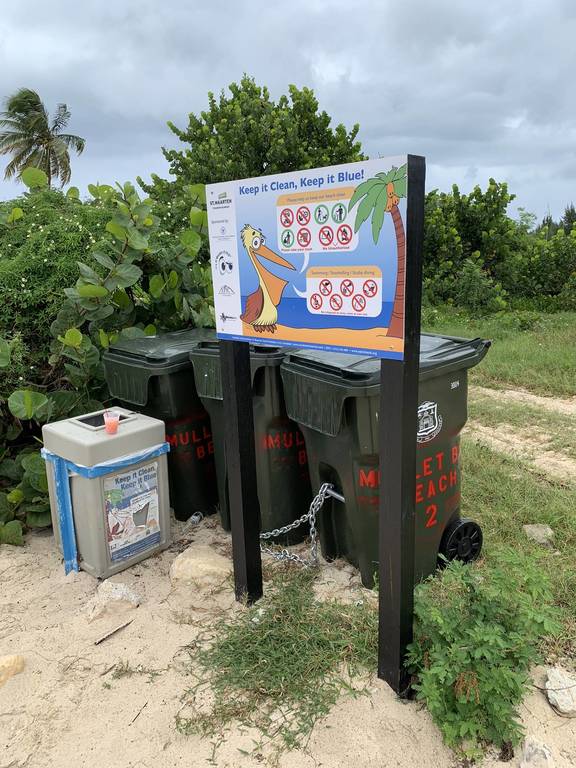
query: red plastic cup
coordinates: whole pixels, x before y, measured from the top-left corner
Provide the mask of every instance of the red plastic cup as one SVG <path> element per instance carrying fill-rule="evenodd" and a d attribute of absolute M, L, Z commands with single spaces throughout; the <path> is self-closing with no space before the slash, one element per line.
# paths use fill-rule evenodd
<path fill-rule="evenodd" d="M 119 412 L 115 411 L 104 411 L 104 417 L 105 431 L 109 434 L 117 434 L 120 417 Z"/>

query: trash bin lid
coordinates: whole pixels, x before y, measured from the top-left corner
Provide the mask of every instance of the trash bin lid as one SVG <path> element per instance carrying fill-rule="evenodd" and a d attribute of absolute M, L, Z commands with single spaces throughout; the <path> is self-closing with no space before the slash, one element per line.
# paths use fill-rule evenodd
<path fill-rule="evenodd" d="M 189 354 L 200 342 L 213 340 L 215 336 L 214 330 L 193 328 L 153 336 L 139 337 L 131 339 L 121 338 L 111 346 L 105 354 L 107 358 L 112 357 L 129 360 L 132 364 L 140 362 L 148 369 L 151 365 L 159 368 L 181 364 L 185 367 L 189 366 Z"/>
<path fill-rule="evenodd" d="M 207 341 L 197 344 L 189 353 L 189 359 L 192 363 L 194 368 L 196 388 L 199 396 L 210 399 L 223 400 L 220 358 L 220 350 L 218 341 Z M 257 371 L 263 367 L 275 367 L 280 366 L 286 356 L 286 352 L 276 347 L 266 346 L 259 346 L 250 344 L 250 356 L 252 384 Z"/>
<path fill-rule="evenodd" d="M 325 434 L 335 436 L 340 429 L 344 400 L 349 397 L 376 396 L 379 391 L 381 362 L 376 357 L 300 349 L 289 353 L 281 368 L 287 412 L 290 418 Z M 452 371 L 467 369 L 479 363 L 492 342 L 480 338 L 468 339 L 431 334 L 421 334 L 419 381 L 447 374 Z"/>
<path fill-rule="evenodd" d="M 351 387 L 379 385 L 380 379 L 380 359 L 370 356 L 301 349 L 288 353 L 285 365 L 291 368 L 306 369 L 334 378 L 343 383 L 348 383 Z M 490 345 L 490 341 L 479 338 L 465 339 L 434 334 L 422 333 L 420 339 L 420 379 L 432 377 L 451 370 L 473 367 L 481 361 Z"/>
<path fill-rule="evenodd" d="M 106 380 L 111 395 L 134 405 L 145 406 L 148 401 L 148 390 L 149 380 L 155 376 L 169 375 L 185 368 L 191 368 L 189 356 L 190 351 L 203 341 L 215 339 L 215 330 L 192 328 L 153 336 L 140 337 L 132 339 L 122 338 L 113 344 L 103 355 L 103 362 Z"/>

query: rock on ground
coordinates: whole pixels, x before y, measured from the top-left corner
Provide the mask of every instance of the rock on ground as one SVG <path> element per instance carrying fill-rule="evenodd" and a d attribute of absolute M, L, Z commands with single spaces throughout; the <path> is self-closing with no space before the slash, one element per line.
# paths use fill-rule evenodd
<path fill-rule="evenodd" d="M 88 615 L 88 620 L 91 621 L 106 614 L 119 614 L 124 613 L 128 610 L 139 606 L 141 602 L 141 597 L 132 589 L 127 585 L 123 583 L 106 580 L 99 585 L 94 596 L 88 603 L 85 609 Z"/>
<path fill-rule="evenodd" d="M 170 576 L 171 582 L 195 583 L 199 586 L 211 586 L 224 580 L 231 573 L 232 565 L 230 560 L 214 550 L 211 546 L 200 544 L 193 544 L 176 557 L 170 568 Z"/>
<path fill-rule="evenodd" d="M 0 687 L 2 687 L 7 681 L 11 677 L 23 671 L 24 667 L 24 657 L 19 655 L 8 655 L 0 657 Z"/>
<path fill-rule="evenodd" d="M 520 766 L 520 768 L 554 768 L 554 763 L 551 751 L 546 745 L 530 736 L 525 739 Z"/>
<path fill-rule="evenodd" d="M 551 705 L 559 714 L 569 717 L 576 717 L 576 678 L 560 667 L 553 667 L 548 670 L 546 684 L 546 694 Z"/>
<path fill-rule="evenodd" d="M 541 545 L 547 546 L 551 546 L 553 541 L 554 532 L 548 525 L 540 524 L 528 524 L 523 526 L 523 530 L 527 537 L 532 540 Z"/>

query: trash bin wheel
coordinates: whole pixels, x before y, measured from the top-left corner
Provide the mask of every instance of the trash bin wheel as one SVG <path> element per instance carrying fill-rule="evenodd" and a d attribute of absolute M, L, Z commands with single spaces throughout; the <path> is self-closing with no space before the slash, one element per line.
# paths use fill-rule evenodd
<path fill-rule="evenodd" d="M 466 563 L 471 562 L 477 559 L 481 551 L 483 540 L 483 535 L 480 526 L 473 520 L 463 518 L 455 521 L 445 530 L 440 548 L 440 553 L 449 561 L 457 559 Z"/>

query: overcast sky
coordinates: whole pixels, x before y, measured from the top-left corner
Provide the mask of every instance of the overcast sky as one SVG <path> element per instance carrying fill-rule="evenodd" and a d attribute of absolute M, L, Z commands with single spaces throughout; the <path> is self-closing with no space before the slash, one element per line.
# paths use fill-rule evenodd
<path fill-rule="evenodd" d="M 508 182 L 520 205 L 541 216 L 549 212 L 558 217 L 568 202 L 576 200 L 576 0 L 402 0 L 292 0 L 288 2 L 233 0 L 200 3 L 189 0 L 118 0 L 115 4 L 98 0 L 22 0 L 3 4 L 0 23 L 0 94 L 3 98 L 22 86 L 37 90 L 50 111 L 63 100 L 72 112 L 70 131 L 86 138 L 85 154 L 72 160 L 72 183 L 84 190 L 89 181 L 109 182 L 168 172 L 160 147 L 179 143 L 166 126 L 167 119 L 184 128 L 188 114 L 205 108 L 207 90 L 218 91 L 247 72 L 278 96 L 291 84 L 311 86 L 335 123 L 360 123 L 363 147 L 370 156 L 412 153 L 427 157 L 427 188 L 449 189 L 454 181 L 465 191 L 491 177 Z M 0 180 L 0 199 L 16 195 L 20 185 Z"/>

